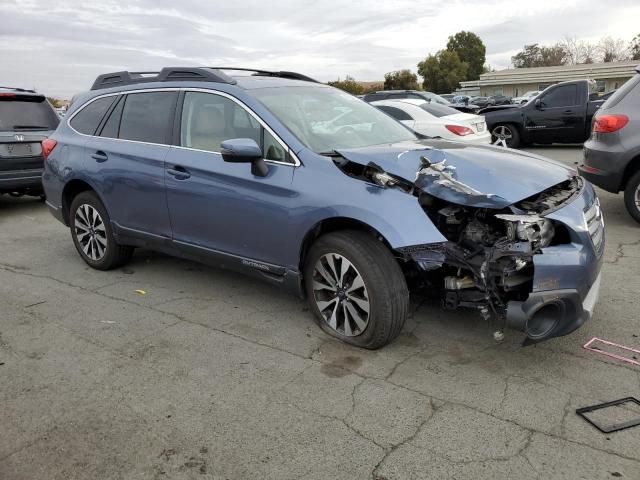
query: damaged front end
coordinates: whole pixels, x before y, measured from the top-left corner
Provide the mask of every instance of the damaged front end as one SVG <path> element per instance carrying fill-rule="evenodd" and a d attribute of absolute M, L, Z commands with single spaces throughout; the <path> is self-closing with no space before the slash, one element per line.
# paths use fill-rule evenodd
<path fill-rule="evenodd" d="M 597 218 L 587 225 L 586 214 L 598 203 L 591 187 L 587 190 L 581 177 L 569 175 L 561 182 L 516 202 L 499 194 L 488 194 L 460 180 L 457 174 L 457 167 L 448 163 L 440 151 L 425 151 L 420 157 L 421 164 L 414 181 L 410 183 L 385 171 L 373 161 L 365 167 L 353 165 L 343 159 L 341 169 L 367 177 L 374 183 L 387 188 L 401 188 L 416 197 L 424 212 L 447 241 L 434 244 L 416 245 L 397 249 L 407 277 L 415 286 L 440 297 L 446 309 L 469 308 L 477 310 L 484 319 L 497 321 L 496 339 L 501 339 L 504 328 L 508 327 L 526 332 L 525 345 L 572 332 L 591 316 L 599 284 L 600 254 L 604 244 L 602 218 L 597 205 Z M 594 245 L 600 237 L 602 244 Z M 566 272 L 576 275 L 573 279 Z"/>

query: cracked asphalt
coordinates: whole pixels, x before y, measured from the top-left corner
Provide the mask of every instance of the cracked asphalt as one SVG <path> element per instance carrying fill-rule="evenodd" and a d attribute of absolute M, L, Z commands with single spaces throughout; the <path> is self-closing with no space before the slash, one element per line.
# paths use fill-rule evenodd
<path fill-rule="evenodd" d="M 444 312 L 435 304 L 414 298 L 411 316 L 399 338 L 392 345 L 371 353 L 329 339 L 315 326 L 304 302 L 268 285 L 231 273 L 145 251 L 138 251 L 130 265 L 111 272 L 92 271 L 78 258 L 67 230 L 50 216 L 40 201 L 0 197 L 0 479 L 424 479 L 579 479 L 640 478 L 640 427 L 604 435 L 575 415 L 576 408 L 628 396 L 640 397 L 640 368 L 583 350 L 581 346 L 594 335 L 639 349 L 640 229 L 624 211 L 622 197 L 600 192 L 606 222 L 607 244 L 601 295 L 593 320 L 572 335 L 522 349 L 519 334 L 508 334 L 501 344 L 492 339 L 493 329 L 470 312 Z M 581 158 L 580 148 L 535 148 L 537 152 L 571 164 Z"/>

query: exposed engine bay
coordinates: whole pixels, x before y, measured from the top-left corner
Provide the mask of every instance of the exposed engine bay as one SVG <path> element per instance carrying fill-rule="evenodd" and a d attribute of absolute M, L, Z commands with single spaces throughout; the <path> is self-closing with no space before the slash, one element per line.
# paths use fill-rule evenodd
<path fill-rule="evenodd" d="M 447 166 L 446 161 L 433 163 L 421 156 L 422 165 L 413 183 L 389 174 L 373 163 L 363 166 L 338 157 L 333 160 L 344 173 L 387 188 L 399 188 L 415 196 L 427 216 L 447 241 L 399 249 L 407 279 L 413 283 L 413 287 L 439 296 L 445 309 L 454 309 L 462 307 L 476 309 L 485 320 L 493 319 L 498 321 L 498 329 L 494 335 L 498 341 L 506 322 L 507 303 L 511 301 L 525 301 L 532 291 L 534 274 L 533 256 L 540 254 L 545 247 L 570 242 L 569 233 L 563 224 L 547 219 L 544 215 L 558 209 L 581 191 L 584 182 L 577 176 L 513 204 L 498 196 L 480 192 L 458 181 L 454 167 Z"/>

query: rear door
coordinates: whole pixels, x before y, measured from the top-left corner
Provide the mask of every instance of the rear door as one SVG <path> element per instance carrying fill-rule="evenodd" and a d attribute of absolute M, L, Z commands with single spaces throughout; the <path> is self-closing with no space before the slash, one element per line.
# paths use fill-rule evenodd
<path fill-rule="evenodd" d="M 127 233 L 133 235 L 151 235 L 158 237 L 171 238 L 171 233 L 164 182 L 164 162 L 169 150 L 178 91 L 162 90 L 130 93 L 118 97 L 96 133 L 86 144 L 86 169 L 90 177 L 98 183 L 100 192 L 113 222 Z"/>
<path fill-rule="evenodd" d="M 199 249 L 202 253 L 211 250 L 241 257 L 238 261 L 248 262 L 253 259 L 280 266 L 285 255 L 282 249 L 283 238 L 288 228 L 290 199 L 297 194 L 292 189 L 294 162 L 285 144 L 267 129 L 250 110 L 232 97 L 222 93 L 187 91 L 184 95 L 180 117 L 180 135 L 167 157 L 165 177 L 168 204 L 175 243 Z M 261 146 L 269 169 L 266 177 L 253 176 L 250 164 L 224 162 L 220 151 L 220 143 L 231 138 L 252 138 Z"/>

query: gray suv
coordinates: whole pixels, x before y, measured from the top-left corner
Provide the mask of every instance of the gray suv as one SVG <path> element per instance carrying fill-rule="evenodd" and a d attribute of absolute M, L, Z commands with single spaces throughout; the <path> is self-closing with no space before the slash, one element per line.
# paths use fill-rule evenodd
<path fill-rule="evenodd" d="M 613 94 L 601 107 L 593 121 L 591 138 L 584 144 L 584 165 L 579 167 L 580 173 L 592 183 L 612 193 L 623 191 L 626 207 L 633 218 L 640 223 L 640 66 L 635 68 L 638 73 Z"/>
<path fill-rule="evenodd" d="M 59 123 L 59 117 L 44 95 L 26 89 L 0 87 L 0 194 L 5 193 L 16 195 L 30 194 L 39 195 L 43 192 L 41 179 L 43 171 L 43 158 L 41 146 L 42 140 L 48 137 L 57 127 Z"/>

